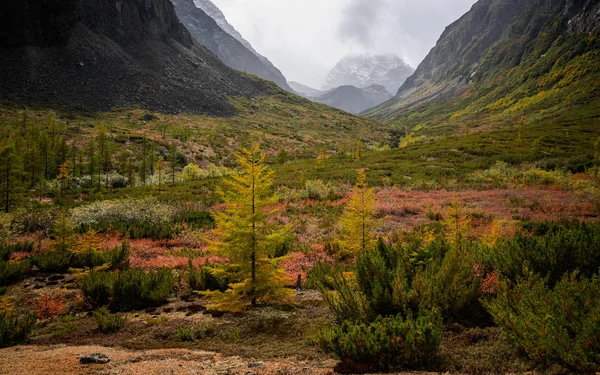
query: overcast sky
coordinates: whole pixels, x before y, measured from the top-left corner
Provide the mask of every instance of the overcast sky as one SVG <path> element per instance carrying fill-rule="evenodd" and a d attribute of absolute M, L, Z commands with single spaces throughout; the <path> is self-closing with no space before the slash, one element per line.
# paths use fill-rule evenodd
<path fill-rule="evenodd" d="M 317 88 L 321 87 L 328 72 L 344 55 L 356 53 L 395 53 L 415 68 L 435 44 L 445 27 L 467 12 L 476 1 L 472 0 L 212 0 L 223 12 L 228 20 L 253 46 L 258 52 L 266 56 L 281 70 L 288 80 L 295 81 Z"/>

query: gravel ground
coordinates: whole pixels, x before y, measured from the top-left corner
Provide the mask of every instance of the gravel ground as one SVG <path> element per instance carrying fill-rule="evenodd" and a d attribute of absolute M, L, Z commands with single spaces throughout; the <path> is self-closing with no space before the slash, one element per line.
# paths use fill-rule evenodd
<path fill-rule="evenodd" d="M 322 375 L 332 374 L 335 361 L 315 362 L 283 361 L 275 362 L 250 362 L 239 357 L 224 357 L 214 352 L 194 351 L 183 349 L 173 349 L 134 351 L 96 346 L 20 346 L 0 350 L 0 374 L 5 375 L 17 374 L 22 375 L 135 375 L 285 375 L 301 374 Z M 107 355 L 111 361 L 104 365 L 83 365 L 79 363 L 79 356 L 92 354 L 98 352 Z"/>

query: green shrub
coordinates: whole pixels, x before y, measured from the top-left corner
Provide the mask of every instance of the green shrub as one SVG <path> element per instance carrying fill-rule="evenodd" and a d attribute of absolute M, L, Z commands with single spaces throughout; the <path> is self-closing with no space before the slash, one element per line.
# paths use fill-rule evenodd
<path fill-rule="evenodd" d="M 564 274 L 579 270 L 580 274 L 588 278 L 597 273 L 600 267 L 600 223 L 584 223 L 577 221 L 569 222 L 548 222 L 525 225 L 526 233 L 519 233 L 512 239 L 505 239 L 498 241 L 496 245 L 491 251 L 487 261 L 493 268 L 497 269 L 505 276 L 513 280 L 520 276 L 526 276 L 530 271 L 548 278 L 549 286 L 553 286 L 562 278 Z"/>
<path fill-rule="evenodd" d="M 431 262 L 424 268 L 418 270 L 413 279 L 410 296 L 414 304 L 418 304 L 420 309 L 428 310 L 434 308 L 438 309 L 446 321 L 450 322 L 475 323 L 487 321 L 489 317 L 479 300 L 481 296 L 479 290 L 482 275 L 478 275 L 475 270 L 475 244 L 455 247 L 446 253 L 441 263 Z"/>
<path fill-rule="evenodd" d="M 161 305 L 165 302 L 173 290 L 175 279 L 171 270 L 167 269 L 152 271 L 147 273 L 141 270 L 132 269 L 119 273 L 113 286 L 113 299 L 111 307 L 114 310 L 126 311 Z"/>
<path fill-rule="evenodd" d="M 127 316 L 111 315 L 106 307 L 102 307 L 92 313 L 98 325 L 98 331 L 105 333 L 112 333 L 120 331 L 124 327 L 127 320 Z"/>
<path fill-rule="evenodd" d="M 90 272 L 82 281 L 81 287 L 83 295 L 90 306 L 94 308 L 109 306 L 112 311 L 129 311 L 158 306 L 165 302 L 173 290 L 175 278 L 171 270 L 167 269 L 147 272 L 136 269 L 131 269 L 120 272 Z"/>
<path fill-rule="evenodd" d="M 228 283 L 213 274 L 208 267 L 201 267 L 199 271 L 196 271 L 192 263 L 192 259 L 190 259 L 188 263 L 187 278 L 188 284 L 192 290 L 201 291 L 220 291 L 224 292 L 228 287 Z"/>
<path fill-rule="evenodd" d="M 345 322 L 339 326 L 324 329 L 317 334 L 316 341 L 323 350 L 333 353 L 343 362 L 365 365 L 375 370 L 405 369 L 420 368 L 434 360 L 442 339 L 442 320 L 439 314 L 435 313 L 418 315 L 415 320 L 410 312 L 404 320 L 401 315 L 390 317 L 379 317 L 370 324 Z"/>
<path fill-rule="evenodd" d="M 25 341 L 28 335 L 31 331 L 36 321 L 36 317 L 34 313 L 28 313 L 20 317 L 18 317 L 10 313 L 0 312 L 0 348 L 16 345 Z"/>
<path fill-rule="evenodd" d="M 191 211 L 184 213 L 180 214 L 175 217 L 174 222 L 178 223 L 183 222 L 187 224 L 190 228 L 195 229 L 211 229 L 215 227 L 215 220 L 213 216 L 209 212 L 203 211 Z"/>
<path fill-rule="evenodd" d="M 7 261 L 9 260 L 12 253 L 13 253 L 12 249 L 8 246 L 0 246 L 0 261 Z"/>
<path fill-rule="evenodd" d="M 177 336 L 179 341 L 184 342 L 189 342 L 194 341 L 194 333 L 192 329 L 188 327 L 178 327 L 177 332 Z"/>
<path fill-rule="evenodd" d="M 458 321 L 487 318 L 487 314 L 479 301 L 480 295 L 478 290 L 481 284 L 481 276 L 475 273 L 475 254 L 478 249 L 476 244 L 466 242 L 459 246 L 451 246 L 441 237 L 425 245 L 419 237 L 416 237 L 403 246 L 390 246 L 379 240 L 375 249 L 365 251 L 358 254 L 354 267 L 347 273 L 339 265 L 329 269 L 326 265 L 320 265 L 311 271 L 311 282 L 315 283 L 338 321 L 349 321 L 368 322 L 380 315 L 389 316 L 411 312 L 415 314 L 422 310 L 437 309 L 445 320 Z"/>
<path fill-rule="evenodd" d="M 81 282 L 81 290 L 87 304 L 93 309 L 107 306 L 111 303 L 113 295 L 113 287 L 116 276 L 114 273 L 106 272 L 97 272 L 91 271 Z"/>
<path fill-rule="evenodd" d="M 498 325 L 503 328 L 517 352 L 525 355 L 533 361 L 545 367 L 557 364 L 575 373 L 595 373 L 600 371 L 600 278 L 597 274 L 590 279 L 581 277 L 576 272 L 570 275 L 565 275 L 552 289 L 546 285 L 546 279 L 531 275 L 527 278 L 519 279 L 514 286 L 504 279 L 495 299 L 484 303 Z"/>
<path fill-rule="evenodd" d="M 0 261 L 0 286 L 6 286 L 21 280 L 30 272 L 31 268 L 31 260 L 27 259 L 24 259 L 19 261 Z"/>
<path fill-rule="evenodd" d="M 116 270 L 124 270 L 129 268 L 130 249 L 131 249 L 129 242 L 124 241 L 121 246 L 117 247 L 110 251 L 108 256 L 109 258 L 109 262 L 111 265 L 111 269 Z"/>
<path fill-rule="evenodd" d="M 8 261 L 13 253 L 18 252 L 24 252 L 31 253 L 34 249 L 34 242 L 24 242 L 22 243 L 13 244 L 7 245 L 0 245 L 0 261 Z"/>
<path fill-rule="evenodd" d="M 70 263 L 71 254 L 67 251 L 56 250 L 42 253 L 39 253 L 34 256 L 32 261 L 34 265 L 38 267 L 41 272 L 54 273 L 58 273 L 63 272 L 68 270 Z"/>

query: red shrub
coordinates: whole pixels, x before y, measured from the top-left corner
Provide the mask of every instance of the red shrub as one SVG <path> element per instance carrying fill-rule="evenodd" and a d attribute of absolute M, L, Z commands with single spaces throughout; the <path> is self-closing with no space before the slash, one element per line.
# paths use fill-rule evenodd
<path fill-rule="evenodd" d="M 53 294 L 49 295 L 45 295 L 37 299 L 38 300 L 31 299 L 28 301 L 32 304 L 35 311 L 38 319 L 48 319 L 60 316 L 65 308 L 65 303 L 63 291 L 59 291 Z"/>

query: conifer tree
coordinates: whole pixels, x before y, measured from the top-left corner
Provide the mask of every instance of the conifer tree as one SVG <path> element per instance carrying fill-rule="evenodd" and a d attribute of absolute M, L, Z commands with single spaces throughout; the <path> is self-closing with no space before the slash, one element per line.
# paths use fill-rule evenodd
<path fill-rule="evenodd" d="M 142 150 L 140 170 L 140 178 L 144 186 L 146 185 L 147 173 L 147 162 L 148 146 L 148 142 L 147 138 L 144 137 L 142 144 Z"/>
<path fill-rule="evenodd" d="M 163 159 L 162 157 L 159 157 L 156 162 L 155 169 L 158 179 L 158 188 L 159 194 L 162 190 L 163 178 L 163 172 L 164 168 Z"/>
<path fill-rule="evenodd" d="M 15 148 L 12 143 L 8 143 L 0 148 L 0 191 L 2 195 L 3 208 L 4 212 L 8 213 L 13 202 L 15 193 L 16 192 L 20 182 L 21 164 Z"/>
<path fill-rule="evenodd" d="M 447 209 L 446 215 L 446 219 L 443 223 L 446 230 L 446 237 L 448 241 L 457 247 L 461 247 L 463 239 L 465 238 L 470 228 L 471 218 L 469 214 L 465 212 L 464 204 L 455 197 L 454 197 Z"/>
<path fill-rule="evenodd" d="M 169 155 L 169 160 L 168 158 L 171 178 L 171 185 L 175 184 L 176 173 L 176 169 L 178 165 L 177 149 L 174 143 L 170 146 Z"/>
<path fill-rule="evenodd" d="M 360 251 L 363 251 L 372 245 L 375 240 L 372 232 L 374 224 L 374 205 L 375 201 L 373 188 L 369 188 L 366 182 L 366 176 L 364 170 L 359 170 L 356 184 L 352 191 L 350 200 L 347 208 L 340 220 L 342 231 L 342 248 L 347 252 L 351 254 L 356 254 Z"/>
<path fill-rule="evenodd" d="M 284 240 L 287 229 L 268 219 L 276 212 L 270 211 L 269 206 L 277 202 L 277 198 L 271 191 L 273 173 L 265 164 L 265 157 L 257 144 L 253 144 L 249 149 L 243 148 L 241 154 L 235 155 L 244 173 L 233 175 L 226 183 L 225 193 L 223 195 L 226 211 L 216 214 L 217 228 L 215 232 L 219 240 L 212 243 L 211 249 L 215 254 L 227 257 L 231 263 L 216 270 L 216 274 L 225 276 L 239 282 L 231 284 L 225 293 L 214 292 L 210 295 L 220 309 L 238 311 L 255 304 L 285 302 L 293 293 L 286 289 L 283 270 L 277 264 L 278 260 L 274 256 L 277 246 Z"/>
<path fill-rule="evenodd" d="M 67 251 L 71 246 L 75 238 L 75 233 L 73 224 L 66 214 L 64 210 L 63 210 L 57 221 L 55 223 L 52 229 L 52 243 L 55 251 Z"/>
<path fill-rule="evenodd" d="M 63 162 L 60 167 L 59 174 L 55 179 L 59 181 L 59 190 L 61 196 L 62 192 L 68 187 L 70 178 L 67 162 Z"/>

